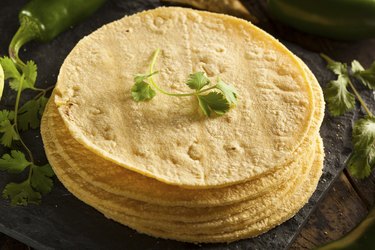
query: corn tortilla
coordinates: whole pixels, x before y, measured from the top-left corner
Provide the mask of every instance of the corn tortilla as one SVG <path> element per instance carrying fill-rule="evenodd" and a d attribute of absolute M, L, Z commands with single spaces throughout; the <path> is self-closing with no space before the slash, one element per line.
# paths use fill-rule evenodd
<path fill-rule="evenodd" d="M 72 180 L 68 181 L 64 178 L 70 174 L 66 175 L 62 173 L 61 174 L 61 169 L 63 172 L 67 170 L 67 166 L 55 169 L 58 164 L 53 164 L 54 167 L 56 172 L 59 177 L 67 187 L 67 188 L 81 199 L 102 211 L 105 211 L 106 214 L 110 216 L 116 220 L 126 224 L 129 224 L 129 220 L 131 225 L 134 223 L 139 224 L 142 220 L 146 225 L 146 229 L 147 228 L 147 224 L 152 224 L 152 220 L 146 220 L 146 223 L 144 220 L 136 217 L 131 216 L 129 217 L 128 215 L 124 214 L 119 215 L 113 208 L 109 209 L 103 208 L 103 199 L 104 199 L 109 196 L 105 195 L 102 197 L 96 197 L 96 196 L 98 192 L 95 192 L 88 195 L 86 194 L 85 193 L 86 188 L 92 184 L 88 183 L 83 183 L 80 181 L 75 180 L 71 181 Z M 192 227 L 194 228 L 193 232 L 197 231 L 201 235 L 198 237 L 202 238 L 202 232 L 206 231 L 205 230 L 204 227 L 199 229 L 202 229 L 200 230 L 196 230 L 196 227 Z M 243 225 L 241 225 L 240 221 L 235 221 L 234 226 L 235 229 L 237 227 L 244 228 L 246 227 Z M 319 157 L 322 158 L 322 152 L 320 148 L 322 147 L 321 142 L 321 141 L 317 144 L 319 144 L 318 149 Z M 156 223 L 157 227 L 159 232 L 161 227 L 162 228 L 163 223 L 167 224 L 168 223 L 162 222 L 161 221 L 161 225 L 159 221 L 158 223 Z M 170 230 L 172 230 L 173 234 L 176 234 L 176 228 L 174 228 L 169 225 L 166 229 L 170 228 Z M 299 177 L 296 179 L 298 179 L 300 183 L 306 183 L 306 179 Z M 182 223 L 178 223 L 181 225 L 184 230 L 184 228 L 188 231 L 188 226 Z M 287 197 L 282 196 L 281 199 L 283 201 L 288 200 Z M 252 219 L 251 221 L 252 225 L 259 225 L 259 223 L 255 223 Z M 210 226 L 208 232 L 212 232 L 215 230 L 212 230 Z M 145 225 L 141 224 L 141 232 L 144 229 L 142 229 Z M 220 231 L 220 235 L 226 235 L 221 231 Z M 206 240 L 199 239 L 201 240 L 198 241 L 206 242 Z M 297 192 L 300 192 L 297 185 L 297 188 L 296 186 Z M 139 230 L 139 226 L 135 226 L 135 228 Z M 194 237 L 196 236 L 188 236 L 188 238 Z M 139 209 L 142 210 L 142 206 L 140 206 Z M 310 179 L 307 183 L 311 182 L 311 180 Z M 177 236 L 180 237 L 187 237 L 185 236 Z M 320 171 L 321 169 L 321 165 L 323 164 L 320 164 Z M 52 145 L 53 143 L 49 144 L 47 145 Z M 290 200 L 294 202 L 294 199 Z M 172 238 L 175 239 L 174 235 Z M 245 217 L 247 217 L 248 218 L 249 217 L 245 215 Z M 94 199 L 94 202 L 91 200 Z M 159 236 L 162 237 L 166 237 L 164 236 Z M 171 236 L 167 236 L 167 238 L 169 237 Z M 52 162 L 54 162 L 53 159 Z M 82 193 L 83 190 L 83 195 Z M 233 218 L 232 221 L 233 223 Z"/>
<path fill-rule="evenodd" d="M 300 166 L 300 157 L 296 158 L 294 162 L 289 166 L 263 176 L 257 179 L 243 183 L 221 188 L 208 189 L 202 190 L 185 189 L 177 186 L 172 186 L 144 176 L 120 167 L 94 154 L 90 151 L 84 148 L 72 138 L 69 136 L 68 132 L 60 118 L 53 103 L 49 102 L 45 116 L 50 116 L 49 125 L 46 126 L 52 135 L 58 152 L 77 174 L 94 185 L 114 194 L 150 203 L 171 206 L 203 207 L 212 206 L 221 206 L 260 196 L 269 190 L 275 188 L 291 176 L 295 176 L 299 171 L 297 171 Z M 303 150 L 310 151 L 310 143 L 308 148 Z M 50 143 L 46 141 L 45 144 Z"/>
<path fill-rule="evenodd" d="M 195 234 L 177 234 L 173 232 L 168 232 L 155 228 L 145 226 L 136 222 L 137 221 L 126 224 L 141 233 L 144 233 L 159 238 L 178 240 L 180 241 L 196 243 L 209 243 L 230 242 L 257 236 L 279 225 L 294 216 L 305 204 L 315 190 L 322 172 L 324 156 L 322 145 L 324 145 L 320 142 L 321 149 L 316 154 L 316 158 L 310 173 L 303 186 L 294 193 L 291 199 L 283 200 L 283 201 L 272 215 L 257 222 L 249 225 L 244 225 L 244 229 L 226 233 L 222 233 L 210 235 L 208 234 L 200 234 L 198 230 Z M 101 212 L 111 219 L 118 219 L 117 214 L 110 210 L 101 209 Z M 118 221 L 121 223 L 126 223 L 125 221 Z"/>
<path fill-rule="evenodd" d="M 268 196 L 246 202 L 242 209 L 234 213 L 234 216 L 230 216 L 234 210 L 218 208 L 197 209 L 178 207 L 157 208 L 154 206 L 148 206 L 141 202 L 132 202 L 121 197 L 117 197 L 98 188 L 93 186 L 77 175 L 74 172 L 66 163 L 62 165 L 57 163 L 55 153 L 49 153 L 49 159 L 54 167 L 54 169 L 61 180 L 69 189 L 73 193 L 81 199 L 97 208 L 105 208 L 115 212 L 119 210 L 126 218 L 130 207 L 134 207 L 134 211 L 139 211 L 139 214 L 132 214 L 139 221 L 148 221 L 159 220 L 156 224 L 160 228 L 164 227 L 169 228 L 175 232 L 179 230 L 189 230 L 189 226 L 193 227 L 195 232 L 198 228 L 200 233 L 206 230 L 213 231 L 213 227 L 221 231 L 223 226 L 227 227 L 231 225 L 235 227 L 241 226 L 241 218 L 256 218 L 258 214 L 262 214 L 261 208 L 269 212 L 272 212 L 271 208 L 281 200 L 287 199 L 288 193 L 299 187 L 292 181 L 285 187 Z M 210 221 L 206 223 L 198 223 L 183 224 L 176 222 L 171 224 L 162 218 L 173 210 L 178 211 L 176 218 L 179 220 L 184 219 L 183 212 L 189 210 L 188 216 L 209 214 L 210 215 L 219 213 L 219 221 Z M 304 174 L 297 174 L 295 178 L 299 185 L 304 182 Z M 307 160 L 303 165 L 305 174 L 309 172 L 309 167 L 311 163 Z M 149 217 L 145 216 L 149 210 L 155 213 L 154 217 Z M 307 159 L 313 159 L 312 154 L 307 154 Z M 226 217 L 225 221 L 221 218 Z M 47 145 L 53 145 L 51 142 Z M 113 206 L 113 203 L 118 205 Z M 157 212 L 161 213 L 158 216 Z"/>
<path fill-rule="evenodd" d="M 249 200 L 224 206 L 196 208 L 179 206 L 170 207 L 159 206 L 145 202 L 135 200 L 107 192 L 87 181 L 76 173 L 75 169 L 71 167 L 65 160 L 61 151 L 65 149 L 57 147 L 57 140 L 53 135 L 54 127 L 47 124 L 50 116 L 44 115 L 42 123 L 43 128 L 48 127 L 51 129 L 42 129 L 47 156 L 57 175 L 70 191 L 69 186 L 78 186 L 82 189 L 89 189 L 90 196 L 99 197 L 96 201 L 105 207 L 134 216 L 150 219 L 158 218 L 164 220 L 172 220 L 190 222 L 200 222 L 214 220 L 233 214 L 238 213 L 250 207 L 255 207 L 255 210 L 270 204 L 274 198 L 274 192 L 281 196 L 285 194 L 285 186 L 283 185 L 267 195 L 267 202 L 263 202 L 263 206 L 256 207 L 255 203 L 261 203 L 262 197 L 253 200 Z M 311 165 L 313 157 L 308 157 L 298 165 Z M 301 169 L 299 166 L 296 173 L 290 177 L 291 181 L 299 175 Z M 66 178 L 73 179 L 73 184 L 66 185 Z M 306 152 L 305 156 L 310 156 L 312 152 Z M 47 113 L 50 111 L 47 107 Z"/>
<path fill-rule="evenodd" d="M 252 181 L 239 185 L 235 185 L 223 188 L 203 190 L 192 190 L 168 185 L 125 169 L 118 166 L 97 156 L 90 151 L 84 148 L 71 137 L 57 113 L 54 103 L 50 102 L 47 107 L 51 116 L 53 121 L 47 128 L 52 129 L 55 136 L 55 143 L 60 145 L 62 154 L 66 153 L 65 158 L 78 174 L 91 183 L 114 194 L 121 195 L 138 200 L 161 205 L 182 206 L 204 206 L 225 205 L 262 195 L 268 190 L 275 187 L 285 181 L 286 177 L 291 175 L 298 164 L 295 163 L 290 166 L 286 166 Z M 317 132 L 322 121 L 324 105 L 322 93 L 321 89 L 317 81 L 309 69 L 303 64 L 311 83 L 314 93 L 314 97 L 316 105 L 313 121 L 308 136 L 310 137 Z M 297 153 L 301 155 L 312 142 L 308 141 L 303 143 Z M 299 158 L 298 154 L 295 159 Z"/>
<path fill-rule="evenodd" d="M 263 218 L 269 216 L 282 200 L 289 198 L 294 191 L 302 185 L 305 178 L 309 172 L 312 162 L 307 164 L 303 163 L 303 173 L 296 176 L 297 178 L 292 179 L 273 192 L 268 193 L 263 196 L 253 199 L 231 207 L 231 209 L 222 209 L 217 207 L 198 210 L 189 208 L 190 212 L 185 215 L 182 213 L 188 209 L 181 207 L 167 207 L 168 211 L 175 210 L 179 212 L 179 217 L 174 218 L 174 220 L 167 220 L 163 218 L 168 212 L 164 212 L 157 216 L 145 219 L 145 214 L 147 211 L 143 210 L 140 216 L 133 214 L 135 220 L 143 225 L 177 233 L 186 233 L 199 232 L 203 234 L 221 233 L 244 228 L 244 224 L 254 223 Z M 83 200 L 95 206 L 99 210 L 103 209 L 112 211 L 112 214 L 117 214 L 116 221 L 123 221 L 123 218 L 128 218 L 129 214 L 123 211 L 119 211 L 125 204 L 120 204 L 113 206 L 112 200 L 107 203 L 102 201 L 109 195 L 102 195 L 97 190 L 88 194 L 86 189 L 77 191 L 77 188 L 73 188 L 73 193 L 79 193 Z M 190 221 L 199 214 L 199 218 L 203 218 L 208 213 L 210 220 L 200 221 Z M 183 219 L 190 215 L 188 223 Z M 92 201 L 88 201 L 87 196 L 89 196 Z M 314 154 L 309 154 L 312 159 Z M 210 215 L 215 213 L 215 217 Z M 75 179 L 73 182 L 77 183 Z"/>
<path fill-rule="evenodd" d="M 307 136 L 314 111 L 314 102 L 310 84 L 298 59 L 274 38 L 244 20 L 224 15 L 179 8 L 159 8 L 127 17 L 107 25 L 81 40 L 66 59 L 60 71 L 56 88 L 55 102 L 60 114 L 74 139 L 96 154 L 123 167 L 166 183 L 191 188 L 204 188 L 226 186 L 254 179 L 285 165 L 293 159 L 293 154 Z M 147 71 L 148 63 L 155 48 L 161 48 L 162 52 L 157 65 L 160 73 L 156 78 L 167 89 L 175 92 L 190 91 L 183 83 L 190 72 L 205 71 L 212 79 L 218 76 L 235 86 L 240 94 L 238 106 L 224 116 L 213 119 L 205 119 L 196 114 L 198 104 L 194 98 L 173 98 L 159 94 L 151 102 L 137 103 L 132 100 L 130 92 L 135 74 Z M 143 44 L 138 41 L 148 41 Z"/>
<path fill-rule="evenodd" d="M 304 164 L 300 167 L 303 168 L 302 173 L 296 178 L 291 180 L 283 187 L 268 194 L 248 202 L 244 210 L 237 212 L 238 213 L 224 215 L 217 219 L 209 221 L 187 223 L 183 221 L 169 221 L 156 219 L 153 220 L 141 218 L 135 218 L 137 223 L 153 228 L 157 228 L 159 230 L 172 232 L 178 234 L 195 234 L 199 231 L 199 234 L 222 234 L 240 230 L 251 224 L 255 224 L 259 221 L 270 216 L 277 211 L 279 205 L 282 204 L 283 200 L 289 200 L 297 189 L 301 187 L 306 179 L 311 169 L 313 163 L 312 161 L 308 164 Z M 100 204 L 97 209 L 99 210 L 103 209 L 111 211 L 113 215 L 116 214 L 115 221 L 125 221 L 129 214 L 119 212 L 113 208 L 102 206 Z M 315 154 L 310 154 L 313 160 Z M 216 211 L 207 211 L 213 213 Z"/>

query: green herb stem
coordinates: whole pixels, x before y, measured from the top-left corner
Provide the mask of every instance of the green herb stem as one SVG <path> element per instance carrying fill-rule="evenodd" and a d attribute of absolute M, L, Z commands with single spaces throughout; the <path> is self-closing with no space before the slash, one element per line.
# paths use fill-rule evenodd
<path fill-rule="evenodd" d="M 46 92 L 46 90 L 44 89 L 42 89 L 34 87 L 35 88 L 30 88 L 35 91 Z"/>
<path fill-rule="evenodd" d="M 351 80 L 349 76 L 348 77 L 348 82 L 350 86 L 357 98 L 360 103 L 368 115 L 368 116 L 373 117 L 373 114 L 372 113 L 367 106 L 365 102 L 360 95 L 354 86 L 354 85 Z"/>
<path fill-rule="evenodd" d="M 34 163 L 34 159 L 31 151 L 24 142 L 21 137 L 18 128 L 18 114 L 20 99 L 21 96 L 24 79 L 24 75 L 22 75 L 21 78 L 19 88 L 17 92 L 15 107 L 14 113 L 15 111 L 14 122 L 15 130 L 19 137 L 21 143 L 27 152 L 29 156 L 30 161 Z"/>
<path fill-rule="evenodd" d="M 35 100 L 42 96 L 45 96 L 47 92 L 53 89 L 54 87 L 55 86 L 51 86 L 45 89 L 42 89 L 36 88 L 32 90 L 40 91 L 33 99 Z"/>
<path fill-rule="evenodd" d="M 158 91 L 166 95 L 173 96 L 181 96 L 179 97 L 186 96 L 195 96 L 213 89 L 217 88 L 216 85 L 208 88 L 202 89 L 203 90 L 187 93 L 174 93 L 166 91 L 159 87 L 159 85 L 154 81 L 153 76 L 155 74 L 154 69 L 155 63 L 156 65 L 156 60 L 160 52 L 160 51 L 159 47 L 154 53 L 150 66 L 150 75 L 149 80 L 152 86 Z"/>
<path fill-rule="evenodd" d="M 34 164 L 33 166 L 33 164 L 29 166 L 29 169 L 27 181 L 31 186 L 31 180 L 33 169 Z"/>

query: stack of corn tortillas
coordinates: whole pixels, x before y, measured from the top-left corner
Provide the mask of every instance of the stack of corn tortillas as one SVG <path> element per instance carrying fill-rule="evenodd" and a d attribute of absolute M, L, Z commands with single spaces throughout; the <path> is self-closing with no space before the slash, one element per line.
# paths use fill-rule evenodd
<path fill-rule="evenodd" d="M 55 91 L 48 104 L 42 122 L 42 134 L 48 159 L 61 182 L 78 198 L 102 212 L 105 216 L 139 231 L 153 236 L 190 242 L 228 242 L 261 234 L 289 219 L 306 203 L 316 187 L 322 171 L 324 151 L 319 131 L 324 111 L 324 103 L 320 86 L 306 65 L 272 37 L 244 20 L 224 15 L 179 8 L 159 8 L 127 17 L 107 25 L 81 40 L 66 59 L 61 69 Z M 161 71 L 156 78 L 164 88 L 174 92 L 190 91 L 184 83 L 190 73 L 204 71 L 211 78 L 219 77 L 235 86 L 238 92 L 238 105 L 223 116 L 207 118 L 199 114 L 197 100 L 191 97 L 177 98 L 159 94 L 149 102 L 135 102 L 131 96 L 134 74 L 147 72 L 150 58 L 157 47 L 162 50 L 155 69 Z"/>

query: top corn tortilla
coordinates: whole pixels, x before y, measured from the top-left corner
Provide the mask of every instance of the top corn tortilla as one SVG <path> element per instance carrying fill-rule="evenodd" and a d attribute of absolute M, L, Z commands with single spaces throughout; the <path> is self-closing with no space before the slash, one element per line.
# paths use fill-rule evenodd
<path fill-rule="evenodd" d="M 285 47 L 269 35 L 243 20 L 228 16 L 180 8 L 159 8 L 128 17 L 104 26 L 79 42 L 66 59 L 60 71 L 57 83 L 55 101 L 60 114 L 74 139 L 96 154 L 121 166 L 166 183 L 193 188 L 203 188 L 224 186 L 252 179 L 288 162 L 305 137 L 311 122 L 314 106 L 311 87 L 299 62 Z M 214 80 L 217 76 L 235 86 L 239 93 L 238 106 L 222 117 L 208 119 L 197 115 L 198 104 L 193 97 L 177 98 L 158 94 L 152 101 L 137 103 L 130 97 L 134 74 L 147 72 L 150 58 L 157 47 L 162 50 L 156 68 L 160 72 L 156 79 L 167 89 L 174 92 L 191 91 L 184 83 L 189 73 L 203 71 Z"/>
<path fill-rule="evenodd" d="M 154 204 L 158 204 L 166 206 L 171 206 L 204 207 L 230 204 L 262 195 L 269 189 L 274 189 L 286 180 L 289 180 L 295 173 L 295 169 L 300 167 L 298 163 L 298 158 L 305 157 L 311 142 L 308 138 L 313 138 L 318 133 L 324 114 L 324 103 L 323 94 L 318 82 L 312 73 L 301 60 L 301 64 L 305 70 L 313 89 L 315 106 L 314 117 L 308 133 L 308 137 L 294 153 L 295 162 L 288 166 L 284 166 L 275 170 L 275 171 L 248 182 L 220 188 L 191 190 L 169 185 L 128 170 L 110 162 L 100 157 L 83 147 L 70 136 L 68 131 L 57 112 L 55 104 L 51 101 L 47 104 L 43 119 L 46 120 L 48 116 L 52 122 L 42 122 L 42 133 L 47 130 L 54 135 L 53 140 L 57 150 L 80 176 L 94 185 L 114 194 Z M 46 144 L 50 143 L 43 136 L 43 140 Z M 47 155 L 50 153 L 46 148 Z"/>

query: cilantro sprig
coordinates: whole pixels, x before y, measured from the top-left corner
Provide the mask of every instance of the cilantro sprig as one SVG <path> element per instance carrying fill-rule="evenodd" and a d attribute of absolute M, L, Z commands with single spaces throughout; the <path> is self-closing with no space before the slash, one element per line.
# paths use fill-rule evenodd
<path fill-rule="evenodd" d="M 19 174 L 28 171 L 27 178 L 20 183 L 10 183 L 6 185 L 3 191 L 3 197 L 10 200 L 12 205 L 40 204 L 42 195 L 47 194 L 52 189 L 53 183 L 52 178 L 54 174 L 50 165 L 46 164 L 41 166 L 36 164 L 32 153 L 22 138 L 20 131 L 25 131 L 38 128 L 40 124 L 40 119 L 48 99 L 46 96 L 48 91 L 53 87 L 42 89 L 36 87 L 35 84 L 37 77 L 37 65 L 32 61 L 28 61 L 27 63 L 17 64 L 12 61 L 9 57 L 0 57 L 0 65 L 4 73 L 4 79 L 8 81 L 10 89 L 16 91 L 16 97 L 14 110 L 7 110 L 5 109 L 0 111 L 0 144 L 11 149 L 10 154 L 4 154 L 0 159 L 0 170 L 5 171 L 11 174 Z M 21 107 L 20 105 L 22 92 L 27 89 L 37 92 L 34 98 L 25 102 Z"/>
<path fill-rule="evenodd" d="M 52 189 L 53 183 L 51 178 L 54 174 L 49 164 L 38 166 L 27 160 L 25 156 L 22 152 L 16 150 L 12 150 L 10 154 L 4 154 L 0 160 L 0 170 L 5 171 L 12 174 L 18 174 L 23 172 L 26 168 L 30 168 L 28 178 L 24 181 L 20 183 L 9 183 L 5 188 L 3 192 L 3 197 L 11 200 L 11 204 L 16 205 L 26 205 L 29 203 L 35 204 L 39 204 L 41 200 L 41 195 L 46 194 Z"/>
<path fill-rule="evenodd" d="M 321 56 L 327 61 L 327 68 L 337 75 L 337 79 L 329 82 L 327 86 L 324 90 L 324 94 L 328 107 L 329 112 L 334 116 L 342 115 L 355 108 L 355 100 L 357 99 L 365 111 L 367 115 L 355 121 L 352 133 L 352 138 L 353 150 L 347 162 L 348 171 L 355 177 L 362 178 L 368 177 L 375 165 L 375 118 L 365 102 L 360 95 L 355 86 L 352 80 L 352 77 L 356 79 L 366 87 L 370 89 L 375 89 L 375 62 L 371 65 L 369 69 L 364 69 L 358 61 L 354 60 L 351 64 L 351 71 L 348 67 L 347 64 L 338 62 L 334 60 L 323 54 Z M 350 87 L 352 94 L 348 89 Z"/>
<path fill-rule="evenodd" d="M 4 72 L 2 67 L 0 63 L 0 100 L 1 100 L 4 88 Z"/>
<path fill-rule="evenodd" d="M 237 103 L 237 97 L 238 95 L 236 89 L 231 85 L 224 82 L 218 77 L 216 84 L 210 86 L 211 81 L 204 72 L 198 72 L 190 74 L 186 82 L 186 86 L 195 91 L 187 93 L 172 93 L 164 90 L 157 84 L 153 78 L 154 75 L 158 74 L 158 71 L 154 71 L 154 68 L 160 49 L 157 49 L 154 53 L 150 66 L 149 72 L 145 74 L 137 74 L 134 78 L 134 84 L 130 91 L 133 99 L 138 102 L 143 101 L 148 101 L 154 98 L 157 92 L 170 96 L 178 97 L 195 96 L 199 104 L 199 108 L 204 115 L 209 117 L 213 113 L 218 115 L 222 115 L 229 111 L 231 107 L 234 107 Z"/>

